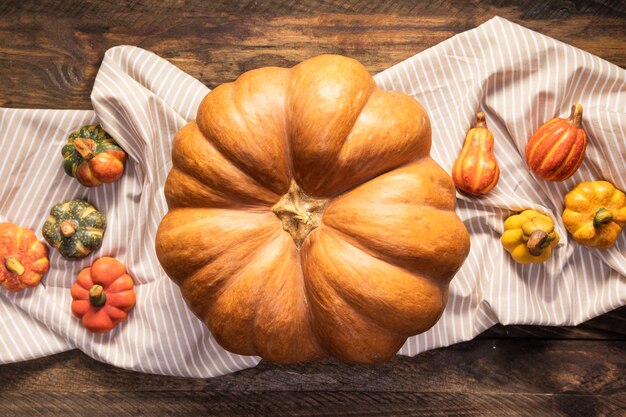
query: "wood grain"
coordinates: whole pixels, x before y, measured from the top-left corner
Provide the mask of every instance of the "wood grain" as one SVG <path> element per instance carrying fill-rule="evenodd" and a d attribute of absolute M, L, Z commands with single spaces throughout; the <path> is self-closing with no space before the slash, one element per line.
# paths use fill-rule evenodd
<path fill-rule="evenodd" d="M 494 326 L 476 338 L 483 339 L 511 338 L 522 339 L 551 339 L 604 340 L 626 340 L 626 307 L 622 307 L 576 326 L 542 326 L 516 325 L 504 326 L 499 324 Z"/>
<path fill-rule="evenodd" d="M 607 342 L 567 340 L 553 341 L 523 341 L 511 340 L 477 340 L 422 354 L 414 358 L 398 357 L 383 366 L 355 366 L 329 360 L 305 365 L 279 366 L 263 363 L 255 368 L 209 380 L 178 378 L 140 374 L 98 363 L 75 351 L 18 364 L 6 365 L 0 368 L 0 415 L 32 416 L 41 414 L 65 416 L 80 415 L 169 415 L 180 413 L 220 415 L 415 415 L 538 415 L 537 410 L 549 411 L 551 415 L 585 416 L 602 415 L 619 415 L 626 410 L 626 342 Z"/>
<path fill-rule="evenodd" d="M 493 0 L 484 2 L 448 1 L 443 0 L 427 2 L 402 1 L 315 0 L 228 1 L 172 0 L 159 2 L 128 1 L 126 6 L 94 0 L 45 1 L 4 0 L 0 5 L 0 79 L 3 85 L 0 91 L 0 107 L 90 108 L 89 96 L 97 70 L 106 49 L 119 44 L 133 44 L 152 51 L 166 58 L 210 87 L 232 80 L 247 70 L 267 65 L 290 66 L 306 58 L 323 53 L 340 53 L 361 60 L 374 74 L 456 34 L 474 27 L 498 15 L 593 53 L 626 68 L 626 7 L 623 1 L 551 1 L 538 3 L 533 1 L 507 2 Z"/>
<path fill-rule="evenodd" d="M 435 392 L 510 393 L 600 395 L 612 395 L 626 392 L 626 341 L 605 342 L 569 340 L 505 340 L 476 340 L 421 354 L 413 358 L 399 356 L 385 364 L 377 366 L 348 365 L 335 360 L 327 360 L 297 365 L 279 365 L 263 362 L 254 368 L 208 380 L 149 375 L 124 370 L 97 362 L 78 352 L 70 352 L 22 363 L 5 365 L 0 368 L 0 392 L 31 390 L 35 392 L 51 391 L 58 392 L 87 391 L 91 392 L 136 391 L 240 391 L 244 392 L 299 391 Z"/>
<path fill-rule="evenodd" d="M 131 392 L 105 393 L 72 393 L 70 400 L 66 393 L 48 392 L 37 394 L 14 392 L 3 395 L 0 411 L 4 415 L 31 417 L 38 416 L 70 417 L 87 415 L 91 417 L 110 416 L 200 415 L 205 416 L 424 416 L 478 416 L 483 417 L 526 416 L 530 417 L 547 416 L 587 417 L 594 416 L 624 416 L 623 411 L 626 406 L 626 394 L 607 396 L 569 395 L 445 393 L 428 392 L 422 393 L 400 392 L 387 393 L 375 392 L 282 392 L 247 393 L 185 392 Z"/>
<path fill-rule="evenodd" d="M 179 378 L 140 374 L 99 363 L 76 351 L 0 367 L 0 416 L 147 415 L 430 415 L 497 416 L 519 415 L 626 416 L 626 306 L 576 327 L 495 326 L 472 341 L 425 353 L 413 358 L 399 357 L 379 367 L 352 366 L 330 361 L 284 367 L 262 362 L 258 367 L 211 380 Z M 252 68 L 269 65 L 288 66 L 319 53 L 339 53 L 360 59 L 374 74 L 458 33 L 468 30 L 498 15 L 585 50 L 626 68 L 626 4 L 623 0 L 473 1 L 433 0 L 425 3 L 406 0 L 269 0 L 265 1 L 137 0 L 114 2 L 91 0 L 5 0 L 0 3 L 0 106 L 90 109 L 90 90 L 105 51 L 115 45 L 130 44 L 154 51 L 213 88 Z"/>

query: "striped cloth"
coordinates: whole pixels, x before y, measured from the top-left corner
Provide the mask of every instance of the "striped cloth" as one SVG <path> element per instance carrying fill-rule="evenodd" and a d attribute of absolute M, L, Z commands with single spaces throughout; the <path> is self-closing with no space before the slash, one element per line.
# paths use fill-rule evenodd
<path fill-rule="evenodd" d="M 477 199 L 458 194 L 458 212 L 471 233 L 471 254 L 451 284 L 449 303 L 440 321 L 429 332 L 410 338 L 399 353 L 409 355 L 471 339 L 497 322 L 508 324 L 573 325 L 626 304 L 626 232 L 610 250 L 595 250 L 575 244 L 560 221 L 563 195 L 581 180 L 605 179 L 626 190 L 626 71 L 589 54 L 496 17 L 476 29 L 458 35 L 375 76 L 381 88 L 403 91 L 419 100 L 429 112 L 433 128 L 432 157 L 449 172 L 478 110 L 484 111 L 496 140 L 495 153 L 502 171 L 500 182 L 488 197 Z M 84 197 L 106 214 L 109 224 L 101 250 L 80 261 L 68 261 L 51 251 L 51 269 L 38 287 L 15 294 L 0 288 L 0 363 L 21 361 L 76 348 L 98 360 L 140 372 L 195 377 L 212 377 L 256 365 L 259 358 L 238 356 L 220 349 L 205 326 L 189 311 L 178 290 L 159 267 L 153 243 L 159 221 L 167 211 L 162 188 L 170 166 L 171 140 L 176 131 L 193 118 L 207 87 L 154 54 L 132 46 L 118 46 L 107 51 L 95 81 L 92 96 L 94 111 L 0 109 L 0 219 L 35 229 L 39 237 L 47 214 L 54 203 Z M 106 335 L 87 333 L 70 312 L 70 288 L 79 270 L 106 254 L 125 262 L 137 283 L 137 303 L 128 320 Z M 545 183 L 528 173 L 523 156 L 527 140 L 541 123 L 555 116 L 566 116 L 575 100 L 584 105 L 584 126 L 590 139 L 586 158 L 578 173 L 563 183 Z M 61 150 L 69 132 L 83 125 L 99 121 L 130 155 L 126 171 L 121 181 L 87 190 L 63 172 Z M 542 265 L 522 266 L 514 263 L 499 243 L 505 217 L 528 207 L 552 214 L 562 239 L 550 261 Z"/>

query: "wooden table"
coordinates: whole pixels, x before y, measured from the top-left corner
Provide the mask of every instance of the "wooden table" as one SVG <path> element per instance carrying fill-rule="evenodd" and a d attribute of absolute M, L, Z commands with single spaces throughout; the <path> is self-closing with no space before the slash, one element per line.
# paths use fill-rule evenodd
<path fill-rule="evenodd" d="M 351 366 L 332 361 L 295 366 L 277 366 L 262 362 L 257 368 L 210 380 L 175 378 L 132 373 L 96 362 L 78 351 L 0 367 L 0 415 L 94 415 L 291 415 L 536 415 L 626 416 L 626 308 L 622 308 L 576 327 L 496 326 L 473 341 L 419 355 L 414 358 L 399 357 L 379 367 Z M 89 109 L 92 84 L 104 51 L 117 44 L 133 44 L 156 52 L 211 87 L 233 79 L 246 70 L 267 65 L 287 66 L 319 53 L 340 53 L 360 59 L 374 74 L 462 31 L 471 29 L 497 14 L 626 67 L 626 8 L 622 0 L 522 2 L 515 4 L 505 1 L 474 2 L 442 0 L 423 2 L 392 0 L 369 1 L 345 0 L 194 1 L 190 0 L 144 1 L 127 0 L 114 7 L 106 1 L 43 1 L 3 0 L 0 4 L 0 106 Z"/>

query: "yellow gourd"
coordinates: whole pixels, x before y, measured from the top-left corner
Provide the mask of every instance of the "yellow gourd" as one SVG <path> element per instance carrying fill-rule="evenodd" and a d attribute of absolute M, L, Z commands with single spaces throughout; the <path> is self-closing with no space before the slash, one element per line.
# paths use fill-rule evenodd
<path fill-rule="evenodd" d="M 507 218 L 504 224 L 504 232 L 501 238 L 501 241 L 504 247 L 511 255 L 514 260 L 520 264 L 539 263 L 546 261 L 550 256 L 553 248 L 558 244 L 559 238 L 551 218 L 534 210 L 525 210 L 519 214 L 513 215 Z"/>
<path fill-rule="evenodd" d="M 562 215 L 563 221 L 567 229 L 572 235 L 575 241 L 584 245 L 601 248 L 607 248 L 613 245 L 626 224 L 626 195 L 609 182 L 605 181 L 581 182 L 565 196 L 565 209 Z"/>

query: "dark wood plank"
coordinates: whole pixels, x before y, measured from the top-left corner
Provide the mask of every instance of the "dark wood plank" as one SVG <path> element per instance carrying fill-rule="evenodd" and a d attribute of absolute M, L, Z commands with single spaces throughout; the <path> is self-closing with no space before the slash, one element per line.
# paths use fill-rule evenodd
<path fill-rule="evenodd" d="M 626 342 L 546 341 L 530 341 L 508 340 L 482 341 L 477 340 L 434 351 L 426 352 L 413 358 L 398 357 L 384 365 L 371 367 L 348 365 L 333 361 L 304 365 L 278 366 L 263 362 L 256 368 L 206 381 L 206 390 L 220 389 L 237 390 L 327 390 L 439 392 L 510 393 L 555 393 L 612 394 L 626 391 Z"/>
<path fill-rule="evenodd" d="M 153 375 L 130 371 L 108 365 L 94 360 L 77 350 L 66 352 L 33 360 L 4 365 L 0 365 L 0 399 L 3 393 L 25 389 L 36 391 L 51 391 L 68 392 L 81 390 L 91 392 L 112 391 L 199 391 L 205 388 L 204 380 L 200 379 Z"/>
<path fill-rule="evenodd" d="M 570 339 L 593 340 L 626 340 L 626 306 L 612 311 L 583 323 L 577 326 L 538 326 L 522 325 L 510 326 L 496 325 L 477 337 L 481 339 L 508 338 L 529 339 Z"/>
<path fill-rule="evenodd" d="M 0 107 L 90 108 L 89 96 L 96 72 L 105 51 L 114 45 L 133 44 L 154 51 L 212 87 L 235 78 L 244 71 L 261 66 L 272 65 L 289 66 L 305 58 L 322 53 L 340 53 L 360 59 L 372 72 L 378 72 L 458 33 L 473 28 L 496 14 L 598 55 L 626 68 L 626 7 L 621 0 L 598 1 L 594 0 L 533 2 L 528 0 L 515 3 L 493 0 L 484 2 L 444 1 L 421 2 L 380 0 L 364 2 L 357 0 L 283 0 L 234 2 L 225 0 L 208 2 L 197 0 L 151 2 L 146 0 L 126 3 L 102 2 L 97 0 L 45 1 L 4 0 L 0 5 L 0 78 L 4 87 L 0 90 Z"/>
<path fill-rule="evenodd" d="M 97 362 L 76 351 L 22 363 L 0 366 L 0 392 L 42 391 L 71 392 L 78 390 L 93 392 L 118 391 L 245 391 L 249 392 L 282 391 L 334 391 L 403 392 L 456 392 L 487 393 L 611 395 L 626 392 L 626 342 L 621 341 L 527 340 L 504 339 L 500 340 L 476 340 L 425 353 L 412 358 L 400 356 L 381 366 L 363 366 L 349 365 L 330 360 L 298 365 L 276 365 L 263 362 L 257 367 L 216 378 L 204 380 L 153 376 L 127 371 Z"/>
<path fill-rule="evenodd" d="M 0 414 L 4 416 L 56 416 L 61 417 L 84 416 L 178 416 L 182 415 L 225 416 L 434 416 L 469 416 L 492 417 L 517 416 L 558 416 L 579 417 L 602 416 L 623 416 L 626 408 L 626 393 L 609 396 L 597 396 L 562 394 L 554 395 L 523 394 L 426 393 L 397 392 L 374 393 L 370 392 L 266 392 L 262 393 L 186 392 L 116 392 L 101 393 L 77 392 L 68 397 L 65 393 L 50 392 L 36 393 L 28 392 L 17 392 L 5 393 L 0 404 Z"/>

